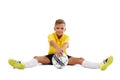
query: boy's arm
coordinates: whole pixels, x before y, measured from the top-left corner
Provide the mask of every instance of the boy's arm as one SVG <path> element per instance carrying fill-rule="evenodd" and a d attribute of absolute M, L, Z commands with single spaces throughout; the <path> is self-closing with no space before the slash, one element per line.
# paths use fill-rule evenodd
<path fill-rule="evenodd" d="M 67 42 L 65 43 L 64 44 L 61 49 L 57 44 L 56 45 L 54 41 L 50 41 L 50 45 L 52 46 L 58 51 L 64 52 L 69 46 L 69 44 Z"/>
<path fill-rule="evenodd" d="M 54 47 L 57 51 L 60 47 L 55 43 L 55 42 L 51 40 L 50 42 L 50 46 Z"/>
<path fill-rule="evenodd" d="M 64 51 L 63 52 L 69 47 L 69 43 L 67 42 L 65 43 L 64 44 L 62 48 L 60 48 Z"/>
<path fill-rule="evenodd" d="M 65 43 L 61 49 L 55 42 L 51 40 L 50 43 L 50 45 L 54 47 L 56 50 L 56 54 L 58 57 L 63 56 L 63 52 L 69 47 L 69 44 L 67 43 Z"/>
<path fill-rule="evenodd" d="M 59 57 L 64 55 L 61 53 L 63 53 L 63 49 L 58 46 L 54 41 L 50 41 L 50 45 L 56 49 L 56 55 Z"/>

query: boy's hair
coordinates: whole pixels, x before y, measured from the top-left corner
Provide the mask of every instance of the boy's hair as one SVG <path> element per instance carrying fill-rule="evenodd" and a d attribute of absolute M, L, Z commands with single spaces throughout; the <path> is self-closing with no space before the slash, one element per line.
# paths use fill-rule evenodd
<path fill-rule="evenodd" d="M 55 21 L 55 25 L 60 24 L 65 24 L 65 21 L 62 19 L 58 19 Z"/>

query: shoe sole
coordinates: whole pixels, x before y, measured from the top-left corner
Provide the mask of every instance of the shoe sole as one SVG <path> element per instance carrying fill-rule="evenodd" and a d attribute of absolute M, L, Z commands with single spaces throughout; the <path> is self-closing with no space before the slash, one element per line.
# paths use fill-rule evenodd
<path fill-rule="evenodd" d="M 107 67 L 112 64 L 113 60 L 113 56 L 110 56 L 110 58 L 109 56 L 106 64 L 102 64 L 104 65 L 100 67 L 102 71 L 103 70 L 106 70 Z"/>
<path fill-rule="evenodd" d="M 15 68 L 20 69 L 25 69 L 23 68 L 18 68 L 16 65 L 16 60 L 12 59 L 9 59 L 8 62 L 15 70 Z"/>

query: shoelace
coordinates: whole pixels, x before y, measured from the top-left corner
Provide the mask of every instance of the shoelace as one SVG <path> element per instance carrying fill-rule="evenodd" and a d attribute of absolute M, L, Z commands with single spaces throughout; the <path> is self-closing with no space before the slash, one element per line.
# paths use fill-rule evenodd
<path fill-rule="evenodd" d="M 108 60 L 108 58 L 104 60 L 103 63 L 105 64 Z"/>
<path fill-rule="evenodd" d="M 20 64 L 22 62 L 20 61 L 15 61 Z M 14 66 L 13 69 L 16 69 Z"/>

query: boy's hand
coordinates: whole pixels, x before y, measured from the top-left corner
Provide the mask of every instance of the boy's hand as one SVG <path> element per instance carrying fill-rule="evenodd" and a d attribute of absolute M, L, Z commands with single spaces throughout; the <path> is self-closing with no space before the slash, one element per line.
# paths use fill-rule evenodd
<path fill-rule="evenodd" d="M 63 56 L 63 49 L 62 48 L 58 48 L 56 52 L 56 54 L 58 57 Z"/>
<path fill-rule="evenodd" d="M 59 57 L 63 56 L 63 53 L 56 53 L 56 56 Z"/>
<path fill-rule="evenodd" d="M 68 43 L 64 43 L 64 44 L 61 49 L 55 42 L 51 40 L 50 43 L 51 47 L 52 45 L 56 50 L 56 54 L 58 57 L 63 56 L 63 52 L 68 48 L 69 44 Z"/>

